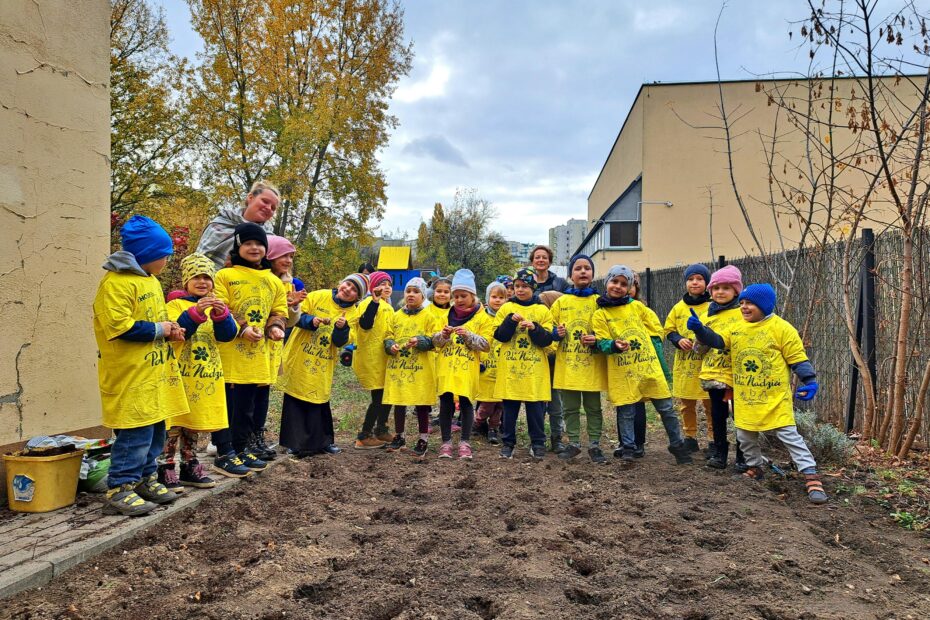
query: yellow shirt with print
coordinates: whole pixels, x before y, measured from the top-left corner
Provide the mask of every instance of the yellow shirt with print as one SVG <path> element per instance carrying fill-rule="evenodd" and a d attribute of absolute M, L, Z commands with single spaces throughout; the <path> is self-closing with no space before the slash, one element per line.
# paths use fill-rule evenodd
<path fill-rule="evenodd" d="M 731 364 L 731 353 L 729 348 L 722 350 L 712 348 L 703 355 L 701 372 L 699 376 L 700 380 L 716 380 L 732 387 L 734 382 Z M 712 316 L 700 316 L 703 324 L 725 339 L 734 328 L 739 326 L 744 322 L 739 307 L 734 307 L 718 313 Z"/>
<path fill-rule="evenodd" d="M 532 343 L 526 328 L 517 327 L 513 337 L 509 342 L 502 343 L 499 354 L 497 369 L 498 374 L 494 392 L 494 396 L 499 399 L 527 402 L 551 401 L 551 391 L 547 347 L 542 348 Z M 552 315 L 547 307 L 540 303 L 524 306 L 514 302 L 507 302 L 498 311 L 495 318 L 495 328 L 513 314 L 519 314 L 525 319 L 537 323 L 543 330 L 551 333 L 553 325 Z"/>
<path fill-rule="evenodd" d="M 269 317 L 273 315 L 287 317 L 287 299 L 285 285 L 269 270 L 261 270 L 238 265 L 219 270 L 214 279 L 216 297 L 228 305 L 241 329 L 247 324 L 263 333 Z M 227 343 L 218 343 L 223 365 L 225 382 L 235 384 L 272 385 L 277 378 L 278 371 L 271 345 L 272 341 L 265 337 L 254 343 L 239 336 Z"/>
<path fill-rule="evenodd" d="M 591 320 L 597 340 L 626 340 L 631 347 L 625 352 L 607 354 L 607 390 L 610 401 L 616 406 L 636 403 L 646 399 L 659 399 L 670 398 L 671 394 L 651 338 L 654 333 L 661 333 L 661 327 L 655 314 L 640 302 L 635 300 L 626 304 L 609 307 L 598 307 Z"/>
<path fill-rule="evenodd" d="M 596 346 L 586 346 L 581 343 L 581 336 L 586 335 L 593 335 L 592 318 L 597 307 L 595 295 L 584 297 L 567 294 L 557 298 L 550 309 L 554 326 L 565 324 L 567 335 L 557 344 L 554 373 L 553 388 L 578 391 L 600 392 L 606 390 L 606 360 L 604 355 L 598 352 Z"/>
<path fill-rule="evenodd" d="M 190 338 L 182 342 L 170 342 L 177 358 L 180 373 L 190 409 L 189 413 L 169 418 L 168 427 L 177 426 L 197 431 L 217 431 L 228 427 L 228 419 L 225 394 L 222 362 L 213 330 L 215 324 L 208 318 L 214 308 L 208 308 L 206 312 L 208 319 L 200 325 Z M 167 305 L 168 320 L 176 322 L 181 315 L 191 307 L 196 306 L 195 302 L 183 298 L 170 301 Z"/>
<path fill-rule="evenodd" d="M 764 431 L 795 425 L 793 398 L 790 381 L 790 366 L 808 360 L 802 341 L 796 329 L 789 323 L 776 314 L 756 323 L 743 321 L 724 336 L 724 342 L 730 350 L 733 363 L 735 427 L 749 431 Z"/>
<path fill-rule="evenodd" d="M 344 315 L 349 326 L 356 319 L 357 306 L 353 305 L 347 308 L 342 307 L 333 300 L 333 290 L 325 289 L 312 292 L 302 302 L 300 308 L 303 315 L 330 319 L 329 325 L 320 324 L 316 330 L 306 329 L 297 326 L 291 333 L 284 350 L 283 371 L 277 385 L 278 389 L 296 398 L 310 403 L 321 404 L 330 401 L 334 368 L 338 359 L 340 347 L 333 343 L 333 331 L 337 320 Z M 348 342 L 352 342 L 351 328 L 350 333 Z"/>
<path fill-rule="evenodd" d="M 436 349 L 437 379 L 437 394 L 449 393 L 467 398 L 474 403 L 478 392 L 480 380 L 480 352 L 467 347 L 463 338 L 453 333 L 446 344 Z M 494 319 L 481 308 L 461 327 L 487 340 L 490 346 L 493 339 Z M 437 332 L 448 324 L 448 314 L 445 320 L 438 325 Z"/>
<path fill-rule="evenodd" d="M 176 361 L 175 351 L 165 339 L 148 342 L 129 341 L 117 338 L 132 328 L 136 321 L 165 322 L 168 318 L 161 285 L 156 277 L 124 272 L 107 271 L 99 284 L 93 303 L 93 324 L 98 353 L 98 376 L 101 395 L 103 426 L 114 429 L 126 429 L 147 426 L 187 412 L 188 404 Z"/>
<path fill-rule="evenodd" d="M 495 397 L 494 392 L 497 376 L 497 369 L 500 350 L 502 343 L 493 338 L 493 331 L 492 336 L 489 342 L 490 350 L 480 354 L 479 359 L 484 368 L 480 375 L 479 385 L 477 397 L 478 402 L 501 402 L 501 399 Z M 496 327 L 496 321 L 493 316 L 488 313 L 492 318 L 493 325 Z M 483 311 L 487 312 L 487 307 Z"/>
<path fill-rule="evenodd" d="M 352 367 L 362 388 L 369 391 L 383 388 L 385 384 L 385 373 L 387 358 L 383 346 L 386 332 L 393 317 L 394 312 L 390 304 L 390 300 L 384 300 L 377 302 L 379 306 L 371 329 L 364 329 L 359 326 L 359 321 L 370 304 L 374 302 L 373 298 L 368 297 L 359 304 L 358 309 L 354 314 L 350 325 L 357 347 L 353 354 Z"/>
<path fill-rule="evenodd" d="M 673 368 L 673 376 L 672 395 L 677 398 L 691 400 L 700 400 L 708 398 L 707 392 L 701 388 L 700 379 L 703 355 L 694 350 L 688 351 L 681 350 L 676 347 Z M 692 309 L 702 321 L 706 321 L 706 313 L 710 302 L 691 306 L 681 300 L 673 306 L 664 324 L 664 333 L 666 337 L 673 331 L 695 343 L 696 341 L 693 331 L 687 329 L 686 324 Z"/>
<path fill-rule="evenodd" d="M 423 351 L 416 348 L 405 349 L 404 345 L 411 337 L 424 336 L 430 339 L 445 323 L 440 324 L 434 315 L 425 308 L 414 314 L 408 314 L 402 309 L 394 312 L 384 336 L 385 340 L 389 339 L 394 341 L 402 348 L 396 357 L 385 354 L 382 342 L 382 353 L 386 360 L 385 381 L 383 403 L 390 405 L 415 406 L 420 405 L 432 405 L 436 400 L 437 391 L 435 354 L 433 350 Z"/>

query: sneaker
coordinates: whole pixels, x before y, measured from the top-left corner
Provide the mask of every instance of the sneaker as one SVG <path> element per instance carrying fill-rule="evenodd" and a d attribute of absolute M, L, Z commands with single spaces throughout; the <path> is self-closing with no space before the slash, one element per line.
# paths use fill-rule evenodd
<path fill-rule="evenodd" d="M 215 445 L 211 442 L 207 444 L 206 453 L 206 454 L 210 456 L 215 456 L 217 453 L 217 449 Z"/>
<path fill-rule="evenodd" d="M 135 485 L 135 491 L 138 496 L 145 500 L 158 504 L 170 504 L 178 499 L 178 494 L 170 490 L 164 485 L 158 481 L 158 475 L 156 471 Z"/>
<path fill-rule="evenodd" d="M 691 456 L 690 452 L 684 442 L 682 442 L 674 446 L 668 446 L 668 451 L 675 456 L 676 464 L 681 465 L 689 464 L 693 463 L 693 459 Z"/>
<path fill-rule="evenodd" d="M 744 479 L 748 479 L 754 481 L 761 481 L 765 479 L 765 474 L 762 468 L 760 467 L 747 466 L 745 471 L 737 477 Z"/>
<path fill-rule="evenodd" d="M 727 463 L 723 460 L 716 454 L 715 455 L 707 459 L 705 463 L 706 466 L 715 469 L 721 470 L 726 469 Z"/>
<path fill-rule="evenodd" d="M 252 472 L 235 453 L 230 452 L 229 454 L 215 459 L 213 465 L 213 470 L 220 474 L 228 477 L 239 478 L 250 476 Z"/>
<path fill-rule="evenodd" d="M 717 451 L 715 443 L 709 442 L 707 446 L 703 452 L 706 460 L 708 460 L 714 456 L 715 456 Z"/>
<path fill-rule="evenodd" d="M 693 437 L 684 437 L 684 444 L 689 451 L 693 453 L 700 451 L 700 447 L 698 441 Z"/>
<path fill-rule="evenodd" d="M 499 454 L 500 458 L 507 459 L 512 459 L 514 452 L 514 446 L 505 444 L 502 447 Z"/>
<path fill-rule="evenodd" d="M 458 458 L 462 459 L 473 460 L 473 454 L 472 449 L 469 443 L 463 441 L 459 443 L 458 450 Z"/>
<path fill-rule="evenodd" d="M 744 460 L 740 461 L 734 462 L 733 468 L 736 473 L 741 474 L 746 473 L 749 468 L 748 464 Z"/>
<path fill-rule="evenodd" d="M 631 462 L 635 460 L 635 450 L 632 448 L 620 448 L 621 454 L 621 460 L 627 462 Z"/>
<path fill-rule="evenodd" d="M 380 441 L 384 442 L 386 444 L 390 444 L 396 436 L 385 430 L 385 431 L 375 434 L 375 438 Z"/>
<path fill-rule="evenodd" d="M 415 456 L 420 460 L 424 459 L 426 457 L 428 450 L 428 442 L 421 438 L 417 442 L 412 450 Z"/>
<path fill-rule="evenodd" d="M 529 452 L 531 457 L 536 460 L 544 460 L 546 452 L 546 448 L 544 444 L 540 445 L 531 445 Z"/>
<path fill-rule="evenodd" d="M 390 452 L 401 451 L 406 448 L 406 444 L 405 437 L 400 434 L 395 434 L 386 447 L 386 451 Z"/>
<path fill-rule="evenodd" d="M 622 458 L 623 453 L 623 449 L 622 445 L 618 445 L 613 451 L 613 457 L 616 458 Z"/>
<path fill-rule="evenodd" d="M 324 452 L 328 454 L 334 455 L 339 454 L 343 451 L 340 447 L 334 443 L 330 444 L 324 448 Z"/>
<path fill-rule="evenodd" d="M 559 459 L 567 461 L 573 459 L 582 453 L 581 447 L 573 443 L 567 446 L 562 452 L 557 455 Z"/>
<path fill-rule="evenodd" d="M 489 429 L 487 436 L 487 440 L 489 444 L 494 445 L 501 445 L 501 440 L 499 432 L 495 429 Z"/>
<path fill-rule="evenodd" d="M 267 461 L 273 460 L 277 457 L 277 453 L 275 449 L 267 444 L 264 437 L 265 430 L 263 429 L 254 434 L 252 438 L 251 448 L 251 452 L 262 460 Z"/>
<path fill-rule="evenodd" d="M 386 446 L 386 442 L 369 435 L 364 438 L 356 439 L 354 446 L 355 449 L 367 450 L 384 448 Z"/>
<path fill-rule="evenodd" d="M 818 474 L 804 474 L 805 485 L 810 502 L 818 505 L 828 503 L 828 497 L 823 488 L 822 483 Z"/>
<path fill-rule="evenodd" d="M 184 488 L 180 481 L 174 463 L 159 465 L 157 471 L 157 478 L 158 482 L 174 493 L 179 494 L 184 492 Z"/>
<path fill-rule="evenodd" d="M 179 479 L 181 484 L 186 487 L 203 488 L 212 488 L 216 486 L 216 482 L 205 474 L 205 469 L 204 465 L 193 459 L 190 463 L 181 463 Z"/>
<path fill-rule="evenodd" d="M 633 451 L 633 455 L 635 459 L 644 458 L 645 454 L 645 444 L 638 444 Z"/>
<path fill-rule="evenodd" d="M 267 468 L 267 463 L 256 456 L 247 450 L 238 454 L 238 457 L 247 468 L 253 471 L 262 471 Z"/>
<path fill-rule="evenodd" d="M 602 464 L 606 463 L 608 459 L 603 453 L 599 446 L 594 446 L 588 449 L 589 457 L 594 464 Z"/>
<path fill-rule="evenodd" d="M 560 436 L 552 436 L 550 439 L 550 451 L 556 454 L 560 454 L 566 449 L 566 445 L 562 441 Z"/>
<path fill-rule="evenodd" d="M 102 509 L 104 514 L 118 514 L 132 517 L 145 515 L 157 508 L 157 504 L 145 500 L 136 493 L 134 483 L 127 483 L 107 491 L 105 502 Z"/>
<path fill-rule="evenodd" d="M 438 453 L 438 458 L 443 459 L 453 459 L 453 452 L 451 442 L 444 442 L 440 447 Z"/>

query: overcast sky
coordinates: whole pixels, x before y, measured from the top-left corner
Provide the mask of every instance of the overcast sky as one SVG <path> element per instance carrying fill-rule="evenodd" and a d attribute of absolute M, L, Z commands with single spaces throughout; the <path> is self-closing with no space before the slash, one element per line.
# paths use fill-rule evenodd
<path fill-rule="evenodd" d="M 714 80 L 713 31 L 720 1 L 544 0 L 405 0 L 406 36 L 414 42 L 415 56 L 411 74 L 400 83 L 390 108 L 400 121 L 381 157 L 389 185 L 383 230 L 405 229 L 415 236 L 420 220 L 429 218 L 434 202 L 451 203 L 457 187 L 475 187 L 498 208 L 497 228 L 506 238 L 529 242 L 548 242 L 548 229 L 573 217 L 586 218 L 586 200 L 641 83 Z M 721 74 L 724 79 L 745 79 L 761 74 L 807 68 L 807 51 L 788 39 L 789 22 L 805 17 L 807 3 L 799 0 L 739 0 L 730 3 L 723 16 L 720 41 Z M 185 0 L 154 0 L 165 7 L 174 53 L 192 58 L 200 48 L 199 36 L 191 30 Z"/>

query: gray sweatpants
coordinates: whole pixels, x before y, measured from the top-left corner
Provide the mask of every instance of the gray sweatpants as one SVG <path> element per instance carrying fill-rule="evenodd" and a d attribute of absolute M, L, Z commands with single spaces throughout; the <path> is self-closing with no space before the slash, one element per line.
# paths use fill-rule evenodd
<path fill-rule="evenodd" d="M 816 469 L 816 462 L 805 441 L 798 431 L 795 425 L 773 429 L 776 436 L 786 448 L 798 470 L 802 472 L 809 468 L 813 470 L 805 473 L 814 473 Z M 745 456 L 747 465 L 754 467 L 762 467 L 765 463 L 758 439 L 760 433 L 756 431 L 750 431 L 737 428 L 737 437 L 739 445 Z"/>

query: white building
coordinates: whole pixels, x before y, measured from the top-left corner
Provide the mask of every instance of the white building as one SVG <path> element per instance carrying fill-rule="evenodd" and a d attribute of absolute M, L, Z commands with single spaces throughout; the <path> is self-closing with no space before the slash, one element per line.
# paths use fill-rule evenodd
<path fill-rule="evenodd" d="M 506 243 L 511 254 L 521 267 L 529 264 L 530 260 L 530 253 L 537 244 L 533 243 L 527 243 L 507 240 Z"/>
<path fill-rule="evenodd" d="M 553 251 L 554 255 L 553 264 L 560 265 L 567 265 L 569 260 L 586 236 L 588 228 L 586 220 L 572 218 L 566 224 L 557 226 L 549 229 L 549 244 Z"/>

